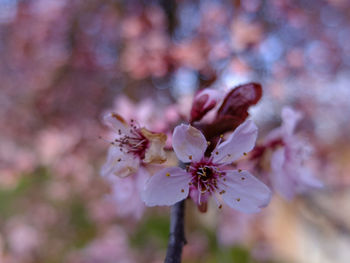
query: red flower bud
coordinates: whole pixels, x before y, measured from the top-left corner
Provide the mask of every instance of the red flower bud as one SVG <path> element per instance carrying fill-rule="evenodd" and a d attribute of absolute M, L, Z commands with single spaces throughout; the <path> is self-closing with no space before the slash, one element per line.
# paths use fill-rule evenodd
<path fill-rule="evenodd" d="M 217 103 L 222 97 L 222 96 L 221 92 L 216 90 L 210 89 L 204 89 L 195 95 L 192 106 L 191 110 L 191 114 L 190 123 L 201 120 L 204 116 L 207 113 L 215 107 Z"/>

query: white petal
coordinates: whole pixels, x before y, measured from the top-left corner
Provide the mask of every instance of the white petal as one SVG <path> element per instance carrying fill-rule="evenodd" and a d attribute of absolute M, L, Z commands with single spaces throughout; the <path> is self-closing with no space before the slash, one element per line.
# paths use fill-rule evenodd
<path fill-rule="evenodd" d="M 229 137 L 226 141 L 222 143 L 212 152 L 212 156 L 214 157 L 213 161 L 216 163 L 230 163 L 236 160 L 241 157 L 245 153 L 251 151 L 254 147 L 257 136 L 257 127 L 252 120 L 248 120 L 242 124 L 238 127 L 236 129 Z"/>
<path fill-rule="evenodd" d="M 260 211 L 262 207 L 266 207 L 269 203 L 271 198 L 271 192 L 269 188 L 263 183 L 255 177 L 246 171 L 227 171 L 225 177 L 218 182 L 219 191 L 225 190 L 225 193 L 222 194 L 223 199 L 227 205 L 231 206 L 230 207 L 245 213 L 255 213 Z"/>
<path fill-rule="evenodd" d="M 169 167 L 171 168 L 166 168 L 153 175 L 148 181 L 141 196 L 143 200 L 147 206 L 169 206 L 174 204 L 184 199 L 188 196 L 189 190 L 189 183 L 191 180 L 191 176 L 182 169 L 178 167 Z"/>
<path fill-rule="evenodd" d="M 132 155 L 131 154 L 127 154 L 120 151 L 119 147 L 115 146 L 112 145 L 109 149 L 107 157 L 107 161 L 105 163 L 102 167 L 101 171 L 101 175 L 104 176 L 115 175 L 121 177 L 125 177 L 132 174 L 136 172 L 139 167 L 140 160 Z"/>
<path fill-rule="evenodd" d="M 199 161 L 204 155 L 205 151 L 207 147 L 207 142 L 203 134 L 199 130 L 195 128 L 190 125 L 181 124 L 174 129 L 173 137 L 172 140 L 173 148 L 179 160 L 185 163 L 193 161 Z"/>
<path fill-rule="evenodd" d="M 107 114 L 103 116 L 103 122 L 108 126 L 114 130 L 118 135 L 120 133 L 125 134 L 129 134 L 129 126 L 125 120 L 118 114 L 111 112 L 113 113 L 107 113 Z"/>

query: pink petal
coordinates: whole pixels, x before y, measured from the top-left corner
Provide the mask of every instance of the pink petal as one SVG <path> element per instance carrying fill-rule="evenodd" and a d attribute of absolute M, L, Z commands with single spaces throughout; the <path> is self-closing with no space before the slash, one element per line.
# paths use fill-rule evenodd
<path fill-rule="evenodd" d="M 112 145 L 109 149 L 107 157 L 107 161 L 105 163 L 102 167 L 101 171 L 101 175 L 104 176 L 115 175 L 121 177 L 125 177 L 132 174 L 136 172 L 139 167 L 139 163 L 140 163 L 139 159 L 130 154 L 126 154 L 120 151 L 119 147 L 114 146 Z"/>
<path fill-rule="evenodd" d="M 249 213 L 255 213 L 260 211 L 262 207 L 266 207 L 269 203 L 271 198 L 271 191 L 266 185 L 246 171 L 238 172 L 240 171 L 226 171 L 225 181 L 221 178 L 218 184 L 220 191 L 225 190 L 222 196 L 226 204 L 233 208 L 242 212 Z"/>
<path fill-rule="evenodd" d="M 293 134 L 296 126 L 299 121 L 302 117 L 302 115 L 300 112 L 296 111 L 289 107 L 284 107 L 282 110 L 282 119 L 283 123 L 282 126 L 285 133 L 291 135 L 289 134 Z"/>
<path fill-rule="evenodd" d="M 207 147 L 207 142 L 203 134 L 199 130 L 195 128 L 190 125 L 181 124 L 174 129 L 173 137 L 172 140 L 173 144 L 173 148 L 179 160 L 185 163 L 193 161 L 199 161 L 204 155 L 205 151 Z"/>
<path fill-rule="evenodd" d="M 271 161 L 271 165 L 272 171 L 271 178 L 272 184 L 275 190 L 283 197 L 287 200 L 291 200 L 297 193 L 305 192 L 311 188 L 320 188 L 323 186 L 322 182 L 317 179 L 313 174 L 309 168 L 303 164 L 302 154 L 298 152 L 294 152 L 287 148 L 289 147 L 284 147 L 277 150 L 272 154 Z"/>
<path fill-rule="evenodd" d="M 188 196 L 189 190 L 189 183 L 192 177 L 182 169 L 178 167 L 170 167 L 162 170 L 152 176 L 147 183 L 141 196 L 143 200 L 147 206 L 162 206 L 166 205 L 169 206 L 174 204 L 184 199 Z"/>
<path fill-rule="evenodd" d="M 286 160 L 285 155 L 285 148 L 280 148 L 274 152 L 271 157 L 271 168 L 272 170 L 271 179 L 274 190 L 277 192 L 287 200 L 291 200 L 294 196 L 296 192 L 296 185 L 292 177 L 289 176 L 289 174 L 286 169 L 285 164 Z"/>
<path fill-rule="evenodd" d="M 303 168 L 299 170 L 300 178 L 301 183 L 305 186 L 306 190 L 310 188 L 323 188 L 324 185 L 323 184 L 319 179 L 315 177 L 312 171 L 307 167 L 301 167 Z M 305 191 L 304 189 L 301 190 Z"/>
<path fill-rule="evenodd" d="M 149 174 L 147 173 L 146 169 L 140 168 L 138 172 L 126 178 L 121 178 L 113 175 L 106 177 L 107 182 L 109 182 L 111 186 L 112 191 L 110 197 L 116 207 L 117 215 L 121 217 L 130 218 L 140 219 L 144 212 L 145 206 L 140 197 L 140 186 L 144 187 L 146 178 L 149 178 Z"/>
<path fill-rule="evenodd" d="M 117 133 L 119 133 L 119 131 L 123 134 L 129 134 L 129 127 L 126 121 L 118 114 L 112 112 L 103 116 L 103 122 Z"/>
<path fill-rule="evenodd" d="M 214 157 L 213 161 L 216 163 L 230 163 L 236 160 L 241 157 L 245 153 L 251 151 L 254 147 L 257 136 L 257 128 L 253 121 L 249 120 L 237 127 L 237 128 L 229 137 L 226 141 L 220 144 L 212 153 L 213 157 Z"/>

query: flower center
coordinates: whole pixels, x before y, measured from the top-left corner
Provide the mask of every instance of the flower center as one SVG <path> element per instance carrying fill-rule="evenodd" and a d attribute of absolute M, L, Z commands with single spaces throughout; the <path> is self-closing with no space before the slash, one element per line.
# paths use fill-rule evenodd
<path fill-rule="evenodd" d="M 217 165 L 212 163 L 209 159 L 205 158 L 204 158 L 199 162 L 195 163 L 191 163 L 191 164 L 188 168 L 188 169 L 192 176 L 191 185 L 192 187 L 197 189 L 201 194 L 207 193 L 212 194 L 217 188 L 218 190 L 217 179 L 220 177 L 224 176 L 225 173 L 220 171 L 217 166 Z"/>
<path fill-rule="evenodd" d="M 120 150 L 125 153 L 130 153 L 143 159 L 145 156 L 146 149 L 147 149 L 149 144 L 149 140 L 143 135 L 142 134 L 140 128 L 133 124 L 133 122 L 132 121 L 131 127 L 129 131 L 129 134 L 122 134 L 120 130 L 118 132 L 120 136 L 118 139 L 115 139 L 116 146 L 120 147 Z"/>

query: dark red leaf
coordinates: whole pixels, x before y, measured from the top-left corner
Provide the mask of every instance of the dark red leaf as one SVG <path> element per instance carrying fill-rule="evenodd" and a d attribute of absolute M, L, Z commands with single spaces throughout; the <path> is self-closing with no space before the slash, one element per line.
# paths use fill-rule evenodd
<path fill-rule="evenodd" d="M 241 85 L 234 89 L 226 95 L 224 101 L 218 111 L 217 115 L 219 118 L 225 116 L 231 116 L 240 119 L 242 123 L 248 116 L 248 110 L 250 106 L 255 105 L 259 101 L 262 96 L 262 88 L 260 84 L 256 83 L 249 83 L 247 84 Z"/>

